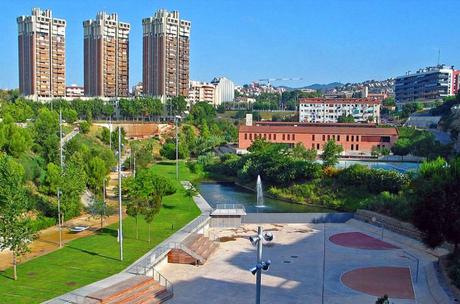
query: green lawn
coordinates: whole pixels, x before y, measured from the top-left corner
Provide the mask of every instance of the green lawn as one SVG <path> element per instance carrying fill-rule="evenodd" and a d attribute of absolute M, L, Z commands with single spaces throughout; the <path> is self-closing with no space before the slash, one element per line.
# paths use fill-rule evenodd
<path fill-rule="evenodd" d="M 104 229 L 98 234 L 69 242 L 64 248 L 22 264 L 18 266 L 18 281 L 12 280 L 12 268 L 0 273 L 0 303 L 38 303 L 104 278 L 121 271 L 149 250 L 200 214 L 198 209 L 191 198 L 186 196 L 183 188 L 176 181 L 178 190 L 173 196 L 165 197 L 163 207 L 152 224 L 152 243 L 148 244 L 148 225 L 141 219 L 139 229 L 139 240 L 135 240 L 135 219 L 130 217 L 124 220 L 124 262 L 119 261 L 119 249 L 116 237 L 118 224 L 112 225 Z M 175 163 L 162 163 L 153 166 L 158 170 L 158 174 L 170 177 L 175 181 Z M 182 162 L 180 168 L 180 180 L 196 178 Z"/>

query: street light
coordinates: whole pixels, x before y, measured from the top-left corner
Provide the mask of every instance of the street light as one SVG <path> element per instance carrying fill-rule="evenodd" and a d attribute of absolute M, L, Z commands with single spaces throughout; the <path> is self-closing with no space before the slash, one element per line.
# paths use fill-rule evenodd
<path fill-rule="evenodd" d="M 269 232 L 263 233 L 261 226 L 258 226 L 258 230 L 257 235 L 248 237 L 252 245 L 257 246 L 257 262 L 255 266 L 250 269 L 251 273 L 256 276 L 256 304 L 260 304 L 261 292 L 261 276 L 262 270 L 268 271 L 269 267 L 271 264 L 271 260 L 265 260 L 267 261 L 262 260 L 262 254 L 263 242 L 264 240 L 269 242 L 273 240 L 273 234 Z"/>
<path fill-rule="evenodd" d="M 380 224 L 381 232 L 381 238 L 383 241 L 384 233 L 384 226 L 383 221 L 379 220 L 377 220 L 377 219 L 374 215 L 371 220 L 372 220 L 373 224 L 374 223 Z"/>
<path fill-rule="evenodd" d="M 179 180 L 179 173 L 178 156 L 178 143 L 179 145 L 178 136 L 178 122 L 182 117 L 180 115 L 176 115 L 175 117 L 175 121 L 176 137 L 176 179 Z"/>

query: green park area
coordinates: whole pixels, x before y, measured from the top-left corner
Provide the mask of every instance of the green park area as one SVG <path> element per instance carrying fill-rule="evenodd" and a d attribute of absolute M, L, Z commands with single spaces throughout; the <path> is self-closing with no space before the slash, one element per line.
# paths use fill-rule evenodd
<path fill-rule="evenodd" d="M 110 225 L 90 236 L 69 242 L 61 249 L 18 265 L 18 280 L 13 280 L 13 272 L 11 268 L 0 273 L 0 297 L 3 303 L 38 303 L 117 273 L 123 270 L 137 259 L 199 215 L 200 211 L 193 202 L 192 198 L 186 192 L 175 178 L 175 162 L 165 162 L 153 165 L 152 170 L 156 174 L 168 178 L 176 188 L 176 193 L 164 197 L 162 206 L 158 214 L 154 217 L 151 227 L 151 243 L 148 242 L 148 226 L 142 217 L 139 217 L 139 239 L 136 239 L 136 223 L 135 218 L 127 216 L 123 221 L 124 241 L 124 262 L 119 261 L 119 245 L 117 241 L 117 232 L 118 224 Z M 190 172 L 185 165 L 181 163 L 179 172 L 181 180 L 193 180 L 196 176 Z"/>

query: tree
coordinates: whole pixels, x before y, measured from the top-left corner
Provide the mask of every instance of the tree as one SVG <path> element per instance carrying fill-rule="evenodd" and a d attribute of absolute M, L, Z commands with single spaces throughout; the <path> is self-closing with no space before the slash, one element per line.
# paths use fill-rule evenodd
<path fill-rule="evenodd" d="M 133 203 L 129 212 L 132 214 L 136 214 L 141 213 L 144 217 L 145 221 L 149 224 L 149 243 L 151 240 L 151 222 L 153 221 L 154 217 L 160 210 L 162 204 L 162 200 L 164 196 L 170 195 L 175 193 L 176 189 L 169 179 L 162 176 L 156 175 L 152 169 L 146 169 L 138 172 L 134 180 L 126 184 L 125 192 Z"/>
<path fill-rule="evenodd" d="M 35 144 L 35 148 L 45 159 L 48 162 L 56 161 L 58 159 L 59 143 L 59 121 L 57 113 L 46 108 L 41 108 L 39 111 L 33 127 L 34 131 Z"/>
<path fill-rule="evenodd" d="M 108 172 L 106 165 L 106 163 L 100 157 L 96 156 L 90 159 L 88 166 L 88 183 L 91 188 L 96 191 L 100 190 L 103 184 L 103 182 Z"/>
<path fill-rule="evenodd" d="M 104 218 L 107 218 L 115 213 L 115 209 L 112 207 L 108 205 L 102 200 L 96 200 L 98 199 L 91 201 L 87 208 L 88 213 L 93 217 L 96 218 L 100 218 L 100 226 L 102 229 L 103 225 L 103 222 Z"/>
<path fill-rule="evenodd" d="M 68 123 L 74 123 L 78 118 L 78 114 L 74 109 L 68 108 L 64 108 L 62 112 L 63 119 Z"/>
<path fill-rule="evenodd" d="M 83 134 L 87 134 L 89 132 L 90 128 L 90 123 L 87 121 L 82 121 L 80 124 L 80 129 Z"/>
<path fill-rule="evenodd" d="M 291 156 L 295 159 L 300 159 L 312 161 L 316 160 L 317 155 L 317 151 L 314 149 L 306 149 L 304 145 L 301 143 L 297 143 L 291 150 Z"/>
<path fill-rule="evenodd" d="M 354 117 L 350 114 L 346 115 L 344 114 L 340 116 L 337 121 L 340 123 L 354 123 L 355 121 Z"/>
<path fill-rule="evenodd" d="M 424 243 L 433 248 L 442 245 L 445 241 L 454 244 L 454 254 L 458 252 L 458 246 L 460 242 L 460 189 L 459 185 L 460 177 L 460 158 L 456 158 L 448 163 L 441 157 L 433 161 L 426 162 L 421 165 L 417 177 L 413 180 L 412 188 L 414 192 L 413 213 L 413 224 L 422 232 Z"/>
<path fill-rule="evenodd" d="M 179 115 L 183 113 L 186 110 L 187 106 L 187 102 L 184 96 L 175 96 L 177 97 L 172 97 L 172 98 L 168 100 L 167 105 L 168 113 L 169 111 L 170 115 Z"/>
<path fill-rule="evenodd" d="M 338 162 L 339 155 L 343 152 L 343 148 L 340 144 L 336 144 L 334 140 L 330 140 L 324 145 L 323 152 L 321 155 L 321 159 L 323 160 L 323 167 L 331 167 L 335 166 Z"/>
<path fill-rule="evenodd" d="M 80 200 L 81 195 L 86 187 L 87 180 L 87 176 L 84 169 L 85 163 L 82 154 L 79 152 L 75 152 L 72 156 L 68 162 L 67 161 L 63 172 L 61 182 L 59 186 L 62 192 L 61 209 L 61 214 L 64 221 L 66 215 L 69 217 L 75 216 L 79 214 L 81 205 Z"/>
<path fill-rule="evenodd" d="M 0 149 L 6 152 L 6 153 L 15 157 L 19 157 L 23 153 L 29 150 L 32 143 L 32 134 L 28 128 L 24 128 L 17 126 L 12 118 L 8 113 L 4 117 L 3 122 L 0 123 Z"/>
<path fill-rule="evenodd" d="M 28 245 L 32 241 L 35 236 L 30 224 L 30 219 L 27 215 L 29 205 L 23 184 L 24 174 L 24 170 L 21 165 L 8 156 L 0 154 L 0 238 L 3 242 L 0 242 L 0 251 L 7 249 L 13 253 L 13 272 L 14 280 L 17 280 L 17 258 L 30 251 Z"/>

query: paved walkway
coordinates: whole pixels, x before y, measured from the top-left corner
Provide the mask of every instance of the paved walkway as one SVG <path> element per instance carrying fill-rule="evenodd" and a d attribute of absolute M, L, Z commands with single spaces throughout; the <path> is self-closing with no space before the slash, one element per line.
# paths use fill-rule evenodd
<path fill-rule="evenodd" d="M 271 244 L 264 246 L 263 257 L 272 261 L 269 271 L 263 273 L 262 302 L 266 304 L 285 303 L 294 304 L 299 303 L 318 303 L 336 304 L 375 303 L 377 297 L 351 288 L 342 283 L 341 279 L 344 273 L 357 269 L 372 267 L 392 267 L 410 269 L 416 299 L 391 299 L 391 303 L 400 304 L 427 304 L 440 303 L 433 296 L 428 284 L 428 274 L 423 268 L 437 259 L 433 255 L 408 247 L 385 236 L 385 241 L 403 249 L 379 250 L 369 250 L 339 246 L 329 241 L 330 236 L 345 232 L 359 232 L 367 234 L 367 229 L 359 229 L 350 223 L 336 224 L 325 224 L 264 224 L 265 229 L 273 232 L 275 239 Z M 174 284 L 174 298 L 170 300 L 170 304 L 197 304 L 203 302 L 203 293 L 212 297 L 211 303 L 221 304 L 246 303 L 253 303 L 255 291 L 255 277 L 247 270 L 255 264 L 256 250 L 248 240 L 249 236 L 255 234 L 257 225 L 251 224 L 236 228 L 229 228 L 216 231 L 223 239 L 218 249 L 203 266 L 197 267 L 192 265 L 172 264 L 162 265 L 158 270 Z M 416 263 L 407 253 L 414 255 L 420 260 L 419 276 L 416 280 Z M 385 281 L 385 277 L 378 277 L 379 280 Z"/>

